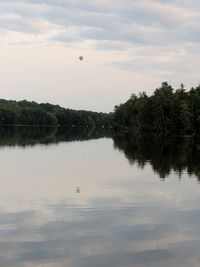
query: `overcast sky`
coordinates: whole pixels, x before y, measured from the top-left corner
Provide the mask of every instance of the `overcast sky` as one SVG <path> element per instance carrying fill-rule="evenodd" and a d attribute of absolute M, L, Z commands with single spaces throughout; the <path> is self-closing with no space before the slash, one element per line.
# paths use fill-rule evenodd
<path fill-rule="evenodd" d="M 1 98 L 12 99 L 25 99 L 58 104 L 70 108 L 103 111 L 112 111 L 115 104 L 119 104 L 128 99 L 131 94 L 143 91 L 150 93 L 163 81 L 167 81 L 177 88 L 181 82 L 185 84 L 187 88 L 198 85 L 200 81 L 199 73 L 200 59 L 200 1 L 196 0 L 43 0 L 5 0 L 0 0 L 0 78 Z M 84 56 L 84 60 L 79 62 L 79 55 Z"/>

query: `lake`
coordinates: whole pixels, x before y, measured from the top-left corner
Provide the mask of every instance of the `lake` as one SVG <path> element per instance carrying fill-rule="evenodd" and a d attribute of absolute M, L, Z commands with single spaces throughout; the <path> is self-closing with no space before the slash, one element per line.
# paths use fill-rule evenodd
<path fill-rule="evenodd" d="M 198 267 L 200 263 L 200 204 L 200 186 L 199 182 L 200 172 L 200 146 L 190 138 L 182 139 L 171 139 L 161 136 L 148 136 L 112 135 L 106 132 L 78 129 L 58 131 L 54 129 L 0 129 L 0 266 L 7 267 L 36 267 L 134 267 Z"/>

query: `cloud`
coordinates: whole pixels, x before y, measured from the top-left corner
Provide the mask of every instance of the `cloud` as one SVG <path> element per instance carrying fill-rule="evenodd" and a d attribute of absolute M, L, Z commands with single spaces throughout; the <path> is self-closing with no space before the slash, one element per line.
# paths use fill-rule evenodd
<path fill-rule="evenodd" d="M 190 1 L 184 0 L 167 0 L 163 1 L 159 0 L 101 0 L 97 1 L 89 0 L 57 0 L 59 1 L 47 0 L 42 1 L 36 0 L 9 0 L 0 2 L 0 34 L 7 32 L 19 32 L 25 35 L 35 36 L 35 43 L 37 39 L 47 44 L 57 43 L 79 47 L 86 45 L 89 49 L 109 51 L 112 50 L 120 54 L 121 51 L 125 51 L 127 60 L 115 62 L 115 60 L 110 62 L 112 66 L 133 71 L 137 68 L 137 72 L 149 72 L 150 76 L 154 71 L 161 71 L 164 75 L 174 80 L 173 73 L 177 71 L 182 73 L 186 72 L 184 65 L 189 63 L 193 64 L 192 73 L 197 76 L 197 66 L 200 62 L 195 63 L 198 54 L 191 50 L 191 46 L 199 45 L 200 39 L 200 4 L 194 0 Z M 137 50 L 138 64 L 135 64 L 135 52 Z M 3 41 L 1 37 L 1 42 L 8 42 L 8 40 Z"/>
<path fill-rule="evenodd" d="M 155 206 L 150 207 L 143 205 L 121 208 L 116 206 L 120 203 L 120 199 L 115 199 L 116 209 L 112 205 L 107 211 L 106 206 L 106 199 L 99 199 L 95 204 L 90 203 L 90 208 L 86 209 L 82 207 L 74 207 L 70 205 L 55 203 L 40 210 L 35 211 L 1 212 L 0 215 L 0 259 L 2 266 L 6 267 L 19 266 L 53 266 L 57 267 L 68 266 L 122 266 L 129 267 L 134 262 L 135 266 L 168 266 L 173 264 L 175 266 L 188 266 L 189 261 L 194 267 L 198 266 L 198 261 L 197 257 L 200 237 L 198 233 L 198 228 L 199 210 L 192 210 L 180 212 L 173 210 L 174 205 L 173 201 L 170 205 L 165 205 L 161 202 Z M 97 209 L 98 205 L 103 200 L 103 209 Z M 108 198 L 108 206 L 111 204 Z M 193 219 L 195 213 L 195 221 Z M 173 215 L 173 222 L 171 219 Z"/>
<path fill-rule="evenodd" d="M 172 1 L 140 0 L 132 1 L 128 0 L 106 1 L 100 1 L 96 2 L 89 0 L 83 2 L 75 0 L 71 1 L 62 0 L 56 1 L 30 1 L 4 1 L 0 3 L 1 10 L 1 28 L 8 30 L 25 31 L 28 33 L 41 33 L 43 29 L 42 24 L 54 25 L 56 27 L 62 27 L 64 33 L 70 27 L 74 27 L 83 39 L 88 39 L 101 41 L 106 40 L 121 41 L 133 43 L 138 41 L 150 45 L 156 43 L 160 39 L 163 43 L 171 38 L 175 41 L 185 41 L 183 32 L 187 33 L 187 29 L 193 30 L 188 33 L 188 41 L 196 41 L 195 33 L 198 33 L 199 14 L 198 10 L 189 8 L 188 5 L 181 5 L 176 1 Z M 58 40 L 61 40 L 62 34 L 58 35 Z M 175 36 L 174 32 L 179 33 Z"/>

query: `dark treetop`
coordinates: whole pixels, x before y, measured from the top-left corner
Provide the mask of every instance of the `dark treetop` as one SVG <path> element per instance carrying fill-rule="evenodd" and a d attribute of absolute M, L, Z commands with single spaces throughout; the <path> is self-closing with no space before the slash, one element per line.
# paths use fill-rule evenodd
<path fill-rule="evenodd" d="M 181 85 L 179 89 L 175 90 L 166 82 L 163 82 L 160 88 L 156 89 L 152 96 L 147 96 L 145 92 L 139 94 L 139 96 L 133 95 L 131 97 L 127 102 L 118 106 L 115 106 L 115 110 L 113 120 L 114 127 L 130 131 L 131 130 L 137 129 L 145 131 L 150 131 L 170 133 L 179 135 L 182 134 L 191 134 L 200 132 L 200 85 L 195 88 L 191 88 L 189 91 L 185 91 L 184 85 Z"/>

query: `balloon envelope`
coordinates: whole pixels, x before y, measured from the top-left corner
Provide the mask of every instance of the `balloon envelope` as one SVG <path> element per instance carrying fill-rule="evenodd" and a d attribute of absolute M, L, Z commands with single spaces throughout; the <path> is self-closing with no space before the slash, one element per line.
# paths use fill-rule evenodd
<path fill-rule="evenodd" d="M 81 60 L 83 60 L 83 56 L 79 56 L 79 60 L 83 61 Z"/>

